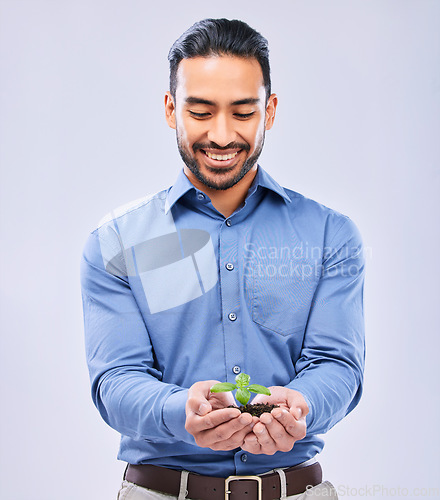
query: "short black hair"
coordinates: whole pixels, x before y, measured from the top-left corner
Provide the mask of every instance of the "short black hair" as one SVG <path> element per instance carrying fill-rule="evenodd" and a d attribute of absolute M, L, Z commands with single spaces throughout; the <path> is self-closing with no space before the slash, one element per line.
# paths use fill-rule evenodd
<path fill-rule="evenodd" d="M 181 35 L 174 43 L 169 52 L 168 57 L 170 68 L 170 91 L 174 99 L 177 85 L 177 70 L 182 59 L 188 59 L 196 57 L 207 57 L 213 55 L 229 55 L 248 58 L 254 58 L 260 63 L 267 100 L 271 94 L 271 87 L 268 42 L 263 36 L 244 22 L 239 20 L 213 19 L 208 18 L 197 22 Z"/>

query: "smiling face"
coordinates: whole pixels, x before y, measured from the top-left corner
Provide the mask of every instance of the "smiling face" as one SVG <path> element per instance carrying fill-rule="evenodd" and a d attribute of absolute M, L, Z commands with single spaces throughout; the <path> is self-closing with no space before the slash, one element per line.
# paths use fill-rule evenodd
<path fill-rule="evenodd" d="M 235 185 L 256 170 L 257 161 L 263 146 L 265 133 L 273 124 L 277 102 L 277 97 L 273 93 L 267 101 L 261 68 L 257 60 L 246 58 L 223 55 L 185 59 L 180 62 L 177 74 L 177 84 L 175 100 L 168 92 L 165 99 L 166 116 L 169 126 L 176 129 L 177 141 L 180 154 L 185 164 L 184 170 L 189 179 L 198 187 L 202 185 L 215 190 L 225 190 Z"/>

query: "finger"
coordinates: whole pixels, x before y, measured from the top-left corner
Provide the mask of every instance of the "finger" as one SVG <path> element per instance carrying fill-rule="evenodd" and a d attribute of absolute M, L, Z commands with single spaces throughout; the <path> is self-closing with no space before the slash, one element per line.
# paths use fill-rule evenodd
<path fill-rule="evenodd" d="M 213 409 L 226 408 L 230 406 L 236 407 L 236 403 L 233 394 L 230 392 L 226 392 L 224 393 L 211 393 L 208 398 L 209 402 Z"/>
<path fill-rule="evenodd" d="M 238 423 L 238 418 L 241 415 L 239 409 L 230 408 L 226 408 L 213 411 L 205 415 L 198 418 L 197 421 L 198 430 L 202 431 L 216 428 L 227 423 L 232 422 L 234 427 L 242 428 L 243 426 Z"/>
<path fill-rule="evenodd" d="M 258 394 L 253 398 L 252 403 L 258 404 L 262 403 L 263 404 L 281 404 L 285 405 L 287 402 L 285 399 L 284 394 L 280 394 L 280 387 L 275 386 L 267 387 L 271 393 L 271 395 Z"/>
<path fill-rule="evenodd" d="M 227 450 L 227 451 L 242 447 L 246 436 L 252 433 L 252 429 L 255 424 L 251 423 L 249 425 L 231 435 L 226 439 L 221 440 L 211 444 L 209 448 L 216 450 Z"/>
<path fill-rule="evenodd" d="M 211 412 L 213 410 L 212 405 L 208 402 L 203 402 L 201 403 L 200 403 L 198 408 L 195 412 L 196 414 L 200 416 L 204 416 Z"/>
<path fill-rule="evenodd" d="M 306 415 L 308 413 L 304 413 L 302 408 L 300 407 L 292 407 L 290 410 L 290 412 L 296 420 L 299 420 L 301 417 Z"/>
<path fill-rule="evenodd" d="M 284 408 L 277 408 L 273 410 L 272 410 L 271 414 L 274 419 L 275 419 L 282 425 L 286 428 L 290 426 L 294 426 L 297 420 L 296 419 L 292 413 L 292 412 Z"/>
<path fill-rule="evenodd" d="M 211 411 L 212 411 L 212 407 L 208 400 L 210 394 L 210 388 L 215 382 L 213 379 L 208 381 L 198 382 L 194 384 L 191 387 L 188 392 L 188 397 L 186 406 L 188 410 L 200 415 L 204 415 Z"/>
<path fill-rule="evenodd" d="M 199 438 L 200 442 L 205 446 L 215 449 L 229 450 L 241 446 L 244 436 L 250 431 L 253 426 L 251 414 L 244 414 L 236 418 L 234 418 L 225 423 L 216 426 L 200 433 Z"/>
<path fill-rule="evenodd" d="M 240 414 L 239 412 L 239 416 L 228 420 L 223 423 L 219 423 L 211 427 L 204 432 L 211 437 L 211 442 L 220 442 L 228 439 L 237 432 L 241 431 L 252 423 L 252 417 L 248 414 Z M 212 414 L 204 418 L 209 418 Z"/>
<path fill-rule="evenodd" d="M 246 449 L 243 446 L 246 442 L 250 446 L 254 447 L 255 445 L 255 450 L 257 453 L 260 447 L 258 443 L 258 441 L 255 435 L 252 431 L 252 429 L 255 425 L 257 423 L 260 421 L 259 417 L 253 416 L 252 415 L 252 419 L 251 430 L 245 436 L 243 440 L 243 442 L 242 449 Z M 246 450 L 252 452 L 251 448 Z"/>
<path fill-rule="evenodd" d="M 254 427 L 253 431 L 256 437 L 261 448 L 260 452 L 265 454 L 272 455 L 277 451 L 275 443 L 273 439 L 269 433 L 266 427 L 263 423 L 259 422 Z"/>
<path fill-rule="evenodd" d="M 303 395 L 296 391 L 292 391 L 292 393 L 289 393 L 288 403 L 290 408 L 290 410 L 297 420 L 298 418 L 305 417 L 309 412 L 309 408 L 307 403 Z"/>
<path fill-rule="evenodd" d="M 282 425 L 289 436 L 293 437 L 295 441 L 304 438 L 306 434 L 306 428 L 305 417 L 300 418 L 299 420 L 295 419 L 291 412 L 283 409 L 276 409 L 272 411 L 272 416 Z"/>
<path fill-rule="evenodd" d="M 241 447 L 243 450 L 253 454 L 262 454 L 261 447 L 256 436 L 253 431 L 252 433 L 247 434 L 244 439 Z"/>
<path fill-rule="evenodd" d="M 293 447 L 295 440 L 293 436 L 289 434 L 283 424 L 276 418 L 272 415 L 267 413 L 262 415 L 260 419 L 262 423 L 266 426 L 266 430 L 272 439 L 274 443 L 276 450 L 286 452 L 290 451 Z M 280 416 L 282 417 L 284 412 L 283 411 Z M 292 420 L 294 420 L 292 416 L 289 415 Z M 286 410 L 285 413 L 289 414 Z"/>
<path fill-rule="evenodd" d="M 189 397 L 186 403 L 186 414 L 192 413 L 201 416 L 203 416 L 212 411 L 212 407 L 208 400 L 198 397 Z"/>
<path fill-rule="evenodd" d="M 204 416 L 200 416 L 192 412 L 187 412 L 187 415 L 185 423 L 185 429 L 196 438 L 196 442 L 204 431 L 215 427 L 238 417 L 240 413 L 238 409 L 221 409 L 209 413 Z"/>
<path fill-rule="evenodd" d="M 306 436 L 307 430 L 306 420 L 304 416 L 294 423 L 294 425 L 288 428 L 287 431 L 294 437 L 295 441 L 301 440 L 302 439 Z"/>

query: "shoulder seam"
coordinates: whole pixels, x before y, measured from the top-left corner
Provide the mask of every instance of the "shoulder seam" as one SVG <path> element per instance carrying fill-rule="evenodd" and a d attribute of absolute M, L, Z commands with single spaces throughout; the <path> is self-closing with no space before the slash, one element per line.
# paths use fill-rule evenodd
<path fill-rule="evenodd" d="M 330 248 L 332 244 L 336 237 L 340 231 L 346 224 L 347 222 L 351 220 L 348 216 L 341 214 L 340 215 L 346 220 L 343 220 L 342 224 L 339 226 L 333 235 L 331 240 L 328 244 L 328 245 Z"/>
<path fill-rule="evenodd" d="M 98 223 L 95 229 L 96 231 L 106 224 L 113 221 L 116 221 L 122 217 L 135 211 L 147 205 L 151 202 L 155 200 L 165 200 L 167 195 L 166 190 L 163 190 L 156 193 L 140 198 L 119 206 L 115 208 L 106 214 Z M 124 210 L 124 207 L 129 207 L 121 213 L 117 214 L 118 211 Z"/>

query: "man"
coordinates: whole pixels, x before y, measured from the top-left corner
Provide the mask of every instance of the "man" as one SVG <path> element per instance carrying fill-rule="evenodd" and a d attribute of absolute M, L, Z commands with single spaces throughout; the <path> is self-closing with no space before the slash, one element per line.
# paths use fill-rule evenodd
<path fill-rule="evenodd" d="M 170 51 L 170 90 L 165 97 L 166 121 L 176 131 L 178 147 L 184 166 L 173 187 L 117 210 L 104 219 L 88 240 L 81 266 L 87 354 L 94 402 L 106 422 L 122 434 L 119 458 L 129 463 L 118 499 L 145 499 L 168 498 L 213 499 L 338 498 L 332 485 L 321 480 L 321 469 L 314 456 L 324 448 L 320 437 L 355 407 L 361 396 L 364 356 L 364 338 L 362 297 L 364 265 L 360 235 L 350 219 L 293 191 L 281 188 L 257 163 L 266 135 L 274 121 L 278 98 L 271 92 L 267 40 L 240 20 L 208 19 L 196 23 L 176 41 Z M 232 393 L 210 393 L 210 388 L 218 381 L 234 382 L 238 373 L 249 373 L 253 382 L 270 386 L 271 396 L 256 396 L 253 401 L 279 405 L 259 418 L 230 407 L 235 402 Z M 287 147 L 279 161 L 289 161 Z"/>

